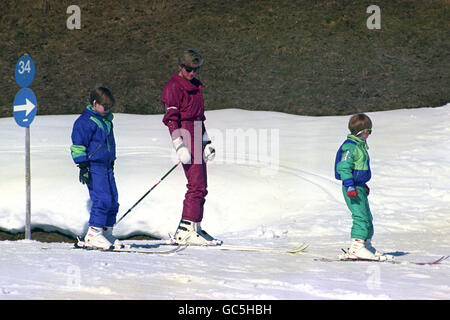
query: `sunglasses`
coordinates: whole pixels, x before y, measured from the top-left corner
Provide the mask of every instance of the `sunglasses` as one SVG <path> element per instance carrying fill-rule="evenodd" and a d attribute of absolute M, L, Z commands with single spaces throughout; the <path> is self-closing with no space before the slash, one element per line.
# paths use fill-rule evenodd
<path fill-rule="evenodd" d="M 193 71 L 195 72 L 199 72 L 197 71 L 201 68 L 199 67 L 189 67 L 183 64 L 181 65 L 186 71 L 187 72 L 189 73 Z"/>
<path fill-rule="evenodd" d="M 363 133 L 367 130 L 367 133 L 371 134 L 372 133 L 372 129 L 370 128 L 366 128 L 368 129 L 364 129 L 358 132 L 356 135 L 357 136 Z"/>

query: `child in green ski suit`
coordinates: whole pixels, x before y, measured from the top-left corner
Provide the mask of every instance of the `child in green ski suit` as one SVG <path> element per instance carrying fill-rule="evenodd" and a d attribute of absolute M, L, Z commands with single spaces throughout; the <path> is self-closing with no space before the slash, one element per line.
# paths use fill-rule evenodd
<path fill-rule="evenodd" d="M 366 141 L 372 131 L 372 123 L 370 118 L 364 114 L 356 114 L 350 118 L 348 126 L 350 133 L 347 137 L 347 140 L 341 145 L 336 156 L 335 169 L 335 175 L 337 179 L 342 180 L 342 189 L 344 198 L 347 205 L 352 214 L 353 224 L 352 223 L 351 234 L 352 242 L 349 251 L 350 258 L 373 259 L 378 260 L 383 254 L 372 247 L 371 242 L 374 232 L 373 224 L 372 222 L 373 218 L 369 206 L 368 197 L 370 189 L 367 184 L 371 177 L 370 160 L 368 152 L 368 146 Z"/>

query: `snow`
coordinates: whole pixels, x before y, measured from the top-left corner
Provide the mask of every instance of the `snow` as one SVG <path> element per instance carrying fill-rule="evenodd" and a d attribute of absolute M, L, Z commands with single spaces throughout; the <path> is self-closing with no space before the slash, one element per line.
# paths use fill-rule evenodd
<path fill-rule="evenodd" d="M 450 299 L 450 261 L 431 266 L 358 262 L 354 263 L 329 263 L 314 261 L 316 257 L 336 257 L 341 248 L 348 248 L 351 218 L 343 200 L 339 181 L 334 179 L 333 164 L 336 151 L 346 136 L 349 116 L 309 117 L 278 113 L 229 109 L 207 112 L 206 126 L 217 150 L 217 157 L 208 167 L 208 193 L 202 226 L 211 234 L 231 244 L 271 247 L 289 247 L 304 242 L 311 244 L 305 254 L 245 252 L 190 247 L 176 254 L 152 255 L 71 250 L 69 243 L 43 243 L 28 240 L 0 241 L 0 299 L 245 299 Z M 375 125 L 368 141 L 373 175 L 369 200 L 374 218 L 375 233 L 373 244 L 378 248 L 394 255 L 397 261 L 430 261 L 450 253 L 450 103 L 442 107 L 368 113 Z M 31 126 L 31 202 L 33 227 L 75 235 L 86 232 L 89 206 L 87 188 L 78 182 L 78 171 L 71 159 L 69 150 L 72 125 L 78 115 L 37 116 Z M 177 162 L 161 115 L 115 114 L 114 122 L 118 156 L 115 169 L 120 205 L 119 217 L 128 209 Z M 15 232 L 23 231 L 25 218 L 24 131 L 11 117 L 0 120 L 0 229 Z M 186 181 L 181 168 L 177 168 L 134 209 L 116 228 L 115 235 L 150 234 L 166 239 L 169 232 L 173 233 L 180 219 Z M 134 241 L 139 244 L 153 246 L 153 241 Z"/>

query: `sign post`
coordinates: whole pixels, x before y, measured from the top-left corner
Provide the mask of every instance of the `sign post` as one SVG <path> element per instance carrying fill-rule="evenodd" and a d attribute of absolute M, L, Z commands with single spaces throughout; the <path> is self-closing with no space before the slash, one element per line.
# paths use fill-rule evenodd
<path fill-rule="evenodd" d="M 25 239 L 31 240 L 31 167 L 30 144 L 30 128 L 29 126 L 25 128 L 25 167 L 26 192 L 26 206 L 25 227 Z"/>
<path fill-rule="evenodd" d="M 29 55 L 25 54 L 17 62 L 15 70 L 15 78 L 17 83 L 22 89 L 16 94 L 13 105 L 13 112 L 16 123 L 20 126 L 25 128 L 25 172 L 26 194 L 26 206 L 25 229 L 25 239 L 30 240 L 31 238 L 31 167 L 30 163 L 31 158 L 30 153 L 30 125 L 36 115 L 37 109 L 37 101 L 32 89 L 27 88 L 33 81 L 35 73 L 35 66 L 33 61 Z"/>

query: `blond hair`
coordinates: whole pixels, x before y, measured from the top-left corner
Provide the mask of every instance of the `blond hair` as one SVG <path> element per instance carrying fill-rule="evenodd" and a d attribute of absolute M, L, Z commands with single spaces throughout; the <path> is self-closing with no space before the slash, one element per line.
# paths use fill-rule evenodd
<path fill-rule="evenodd" d="M 178 64 L 183 66 L 192 67 L 198 67 L 202 65 L 203 63 L 203 57 L 198 52 L 193 49 L 186 49 L 188 50 L 184 50 L 182 54 L 178 57 Z"/>

